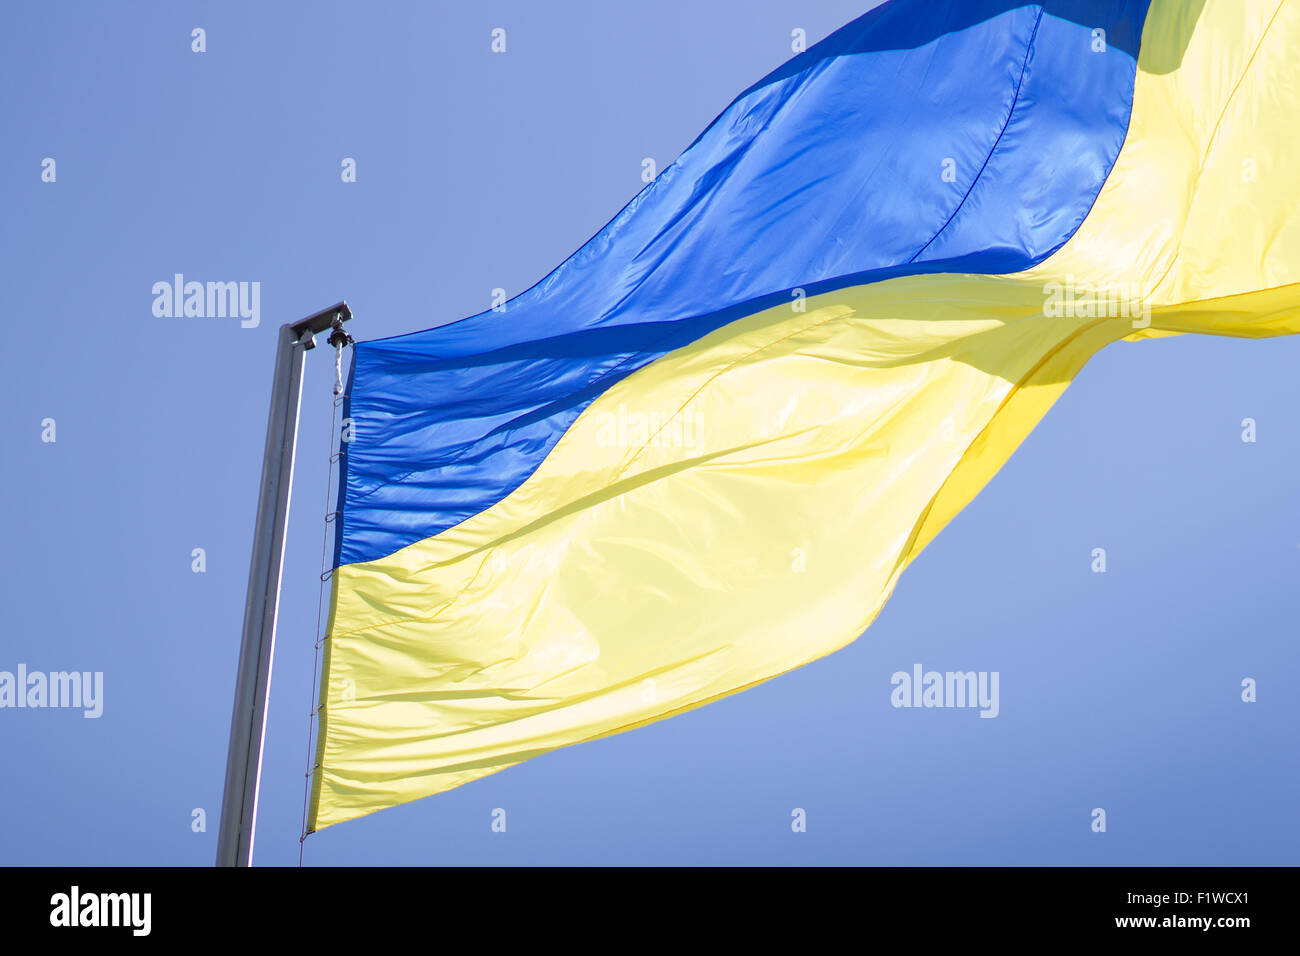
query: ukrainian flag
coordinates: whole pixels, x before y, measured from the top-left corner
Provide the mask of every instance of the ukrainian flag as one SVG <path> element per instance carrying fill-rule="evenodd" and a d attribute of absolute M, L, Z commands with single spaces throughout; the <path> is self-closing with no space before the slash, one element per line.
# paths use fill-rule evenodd
<path fill-rule="evenodd" d="M 536 286 L 495 311 L 415 334 L 357 344 L 346 412 L 356 431 L 343 447 L 340 518 L 309 830 L 444 791 L 543 753 L 659 720 L 760 683 L 845 646 L 869 626 L 906 566 L 997 471 L 1094 352 L 1118 340 L 1191 332 L 1257 337 L 1300 332 L 1300 0 L 891 0 L 756 82 L 599 233 Z"/>

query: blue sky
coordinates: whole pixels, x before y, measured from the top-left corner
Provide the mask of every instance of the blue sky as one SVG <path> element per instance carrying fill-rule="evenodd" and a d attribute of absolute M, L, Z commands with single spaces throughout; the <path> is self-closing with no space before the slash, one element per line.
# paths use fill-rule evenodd
<path fill-rule="evenodd" d="M 585 241 L 638 191 L 644 157 L 664 168 L 738 92 L 789 56 L 793 28 L 815 41 L 866 9 L 862 2 L 642 4 L 347 4 L 7 3 L 0 18 L 4 150 L 0 150 L 6 301 L 3 525 L 0 669 L 103 671 L 104 715 L 91 721 L 74 710 L 0 710 L 2 864 L 209 864 L 213 861 L 276 327 L 346 297 L 358 339 L 414 331 L 484 310 L 494 288 L 520 293 Z M 306 841 L 305 864 L 689 863 L 1292 864 L 1300 849 L 1296 615 L 1299 548 L 1300 341 L 1185 337 L 1114 346 L 1098 355 L 1002 472 L 913 565 L 870 632 L 843 651 L 745 693 L 629 733 L 553 753 L 451 792 L 331 828 Z M 328 459 L 333 365 L 324 347 L 309 355 L 265 757 L 257 863 L 298 862 Z M 890 707 L 890 675 L 919 663 L 928 669 L 999 671 L 1001 714 Z M 151 287 L 179 272 L 197 280 L 261 282 L 260 320 L 156 318 Z M 507 30 L 507 53 L 489 51 L 494 27 Z M 340 182 L 343 158 L 357 160 L 357 183 Z M 1107 832 L 1091 832 L 1092 808 L 1107 809 Z M 1095 547 L 1107 549 L 1107 573 L 1090 571 Z M 1241 701 L 1242 679 L 1257 680 L 1258 702 Z M 206 550 L 207 573 L 191 572 L 192 549 Z M 807 833 L 791 832 L 794 807 L 807 811 Z M 507 832 L 491 832 L 493 809 L 507 810 Z M 206 29 L 206 53 L 191 52 L 193 28 Z M 1257 442 L 1241 441 L 1243 418 L 1257 422 Z M 56 160 L 56 182 L 41 182 L 44 158 Z M 193 809 L 206 810 L 207 832 L 192 830 Z M 45 418 L 56 420 L 56 442 L 41 441 Z"/>

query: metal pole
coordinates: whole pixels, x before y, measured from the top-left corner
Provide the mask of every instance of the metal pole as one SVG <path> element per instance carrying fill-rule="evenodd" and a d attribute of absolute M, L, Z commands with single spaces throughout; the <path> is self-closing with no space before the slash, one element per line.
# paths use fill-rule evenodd
<path fill-rule="evenodd" d="M 285 536 L 289 508 L 305 352 L 315 346 L 314 335 L 352 317 L 345 301 L 299 321 L 280 327 L 238 668 L 216 862 L 218 866 L 251 866 L 263 743 L 269 692 Z"/>

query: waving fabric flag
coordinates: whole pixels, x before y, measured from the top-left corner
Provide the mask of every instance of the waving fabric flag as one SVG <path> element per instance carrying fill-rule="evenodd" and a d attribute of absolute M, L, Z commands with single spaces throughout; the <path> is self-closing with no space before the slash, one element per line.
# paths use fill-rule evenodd
<path fill-rule="evenodd" d="M 356 430 L 345 451 L 310 830 L 455 787 L 542 753 L 668 717 L 769 679 L 845 646 L 867 629 L 911 559 L 980 491 L 1095 351 L 1115 341 L 1190 332 L 1262 337 L 1300 331 L 1300 3 L 1292 0 L 949 0 L 893 0 L 854 21 L 750 87 L 669 167 L 578 252 L 506 307 L 422 332 L 357 345 L 346 413 Z"/>

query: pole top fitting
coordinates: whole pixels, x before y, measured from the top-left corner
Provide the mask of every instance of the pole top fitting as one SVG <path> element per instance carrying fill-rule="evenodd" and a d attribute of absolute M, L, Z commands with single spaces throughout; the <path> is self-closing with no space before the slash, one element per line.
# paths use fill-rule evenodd
<path fill-rule="evenodd" d="M 352 313 L 345 300 L 333 305 L 298 321 L 287 324 L 287 328 L 291 329 L 296 340 L 307 350 L 315 346 L 314 335 L 331 329 L 330 343 L 335 345 L 334 336 L 341 334 L 346 337 L 347 345 L 352 343 L 351 337 L 342 332 L 342 323 L 352 319 Z"/>
<path fill-rule="evenodd" d="M 354 338 L 343 329 L 343 323 L 345 320 L 341 312 L 337 312 L 334 316 L 331 323 L 331 332 L 328 338 L 328 344 L 338 349 L 340 349 L 345 346 L 354 344 Z M 350 311 L 347 316 L 350 318 Z"/>

